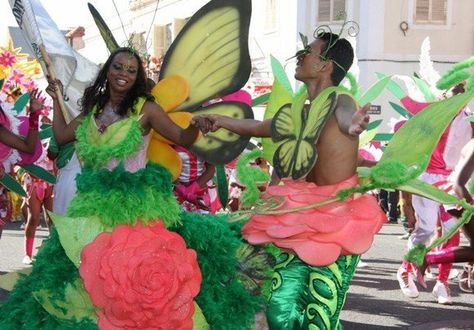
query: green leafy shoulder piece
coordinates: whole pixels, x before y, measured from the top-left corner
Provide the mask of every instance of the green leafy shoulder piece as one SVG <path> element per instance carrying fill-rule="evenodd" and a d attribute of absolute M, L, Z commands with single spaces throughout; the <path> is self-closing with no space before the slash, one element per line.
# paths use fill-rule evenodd
<path fill-rule="evenodd" d="M 312 169 L 317 158 L 316 142 L 327 120 L 334 110 L 336 105 L 337 98 L 337 94 L 352 95 L 341 87 L 329 87 L 322 92 L 310 105 L 309 110 L 305 110 L 305 103 L 308 97 L 306 89 L 300 90 L 294 98 L 292 103 L 283 105 L 278 111 L 273 119 L 271 127 L 271 133 L 273 142 L 280 143 L 273 157 L 273 164 L 277 173 L 280 178 L 290 177 L 296 180 L 306 176 L 308 172 Z"/>
<path fill-rule="evenodd" d="M 271 64 L 274 80 L 271 92 L 264 115 L 264 120 L 272 119 L 278 111 L 283 105 L 291 103 L 293 99 L 294 93 L 288 78 L 282 65 L 277 59 L 271 56 Z M 273 156 L 280 143 L 276 143 L 270 138 L 262 138 L 263 154 L 264 158 L 273 165 Z"/>

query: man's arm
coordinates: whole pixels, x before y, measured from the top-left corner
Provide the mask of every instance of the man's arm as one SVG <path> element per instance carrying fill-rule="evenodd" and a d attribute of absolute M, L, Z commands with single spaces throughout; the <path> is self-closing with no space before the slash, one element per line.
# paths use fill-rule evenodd
<path fill-rule="evenodd" d="M 201 115 L 193 118 L 193 121 L 196 121 L 204 119 L 209 123 L 209 127 L 203 127 L 200 129 L 208 129 L 213 132 L 221 128 L 227 129 L 241 136 L 266 137 L 271 137 L 271 119 L 260 121 L 252 119 L 237 119 L 225 116 L 217 115 Z"/>
<path fill-rule="evenodd" d="M 370 104 L 366 104 L 366 105 L 359 109 L 353 98 L 346 95 L 340 95 L 338 98 L 336 107 L 335 114 L 339 128 L 344 134 L 350 135 L 355 137 L 362 133 L 367 127 L 370 118 L 367 113 L 370 107 Z"/>

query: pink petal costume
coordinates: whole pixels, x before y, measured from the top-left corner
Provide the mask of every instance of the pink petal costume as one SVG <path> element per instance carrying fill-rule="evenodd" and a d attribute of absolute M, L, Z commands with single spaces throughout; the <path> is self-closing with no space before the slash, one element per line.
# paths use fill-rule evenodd
<path fill-rule="evenodd" d="M 244 226 L 242 232 L 244 237 L 252 244 L 272 243 L 279 247 L 292 253 L 296 253 L 304 262 L 316 266 L 324 266 L 334 263 L 341 255 L 362 254 L 369 249 L 373 241 L 373 237 L 380 229 L 386 220 L 385 215 L 378 205 L 374 197 L 369 195 L 350 197 L 346 202 L 336 202 L 320 207 L 308 210 L 275 215 L 254 215 Z M 303 181 L 284 180 L 284 185 L 268 187 L 263 199 L 273 196 L 285 196 L 285 201 L 282 208 L 294 208 L 325 200 L 335 196 L 337 191 L 357 185 L 357 178 L 355 175 L 335 185 L 321 186 Z"/>

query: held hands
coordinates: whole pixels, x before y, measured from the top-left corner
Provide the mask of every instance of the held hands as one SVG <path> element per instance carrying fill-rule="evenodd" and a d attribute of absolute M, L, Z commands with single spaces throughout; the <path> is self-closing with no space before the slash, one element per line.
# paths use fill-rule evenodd
<path fill-rule="evenodd" d="M 215 115 L 197 115 L 192 118 L 191 123 L 194 126 L 201 130 L 203 134 L 207 134 L 209 132 L 214 132 L 220 128 L 222 127 L 219 124 L 219 117 L 221 116 Z"/>
<path fill-rule="evenodd" d="M 365 129 L 366 131 L 369 121 L 370 117 L 367 113 L 370 108 L 371 104 L 369 103 L 360 108 L 357 112 L 356 111 L 352 117 L 351 124 L 348 131 L 349 135 L 356 136 L 360 135 Z"/>

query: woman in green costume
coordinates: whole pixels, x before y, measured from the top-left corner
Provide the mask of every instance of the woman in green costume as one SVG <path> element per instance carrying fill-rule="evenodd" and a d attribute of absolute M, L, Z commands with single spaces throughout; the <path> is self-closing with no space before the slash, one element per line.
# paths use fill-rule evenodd
<path fill-rule="evenodd" d="M 0 329 L 162 329 L 175 328 L 179 329 L 204 328 L 244 328 L 251 322 L 261 303 L 247 292 L 236 277 L 236 251 L 240 244 L 238 229 L 231 230 L 223 218 L 180 213 L 179 206 L 173 196 L 170 173 L 159 165 L 147 163 L 146 152 L 151 129 L 180 145 L 187 147 L 196 140 L 199 130 L 193 126 L 183 129 L 174 124 L 146 91 L 145 76 L 141 59 L 131 48 L 120 48 L 111 54 L 92 85 L 86 89 L 81 101 L 82 113 L 67 125 L 55 101 L 53 128 L 55 137 L 60 145 L 76 140 L 76 149 L 83 166 L 82 173 L 76 177 L 78 192 L 67 211 L 67 217 L 53 216 L 55 228 L 34 262 L 32 273 L 18 282 L 3 307 L 0 322 Z M 51 81 L 47 91 L 53 97 L 60 83 Z"/>

